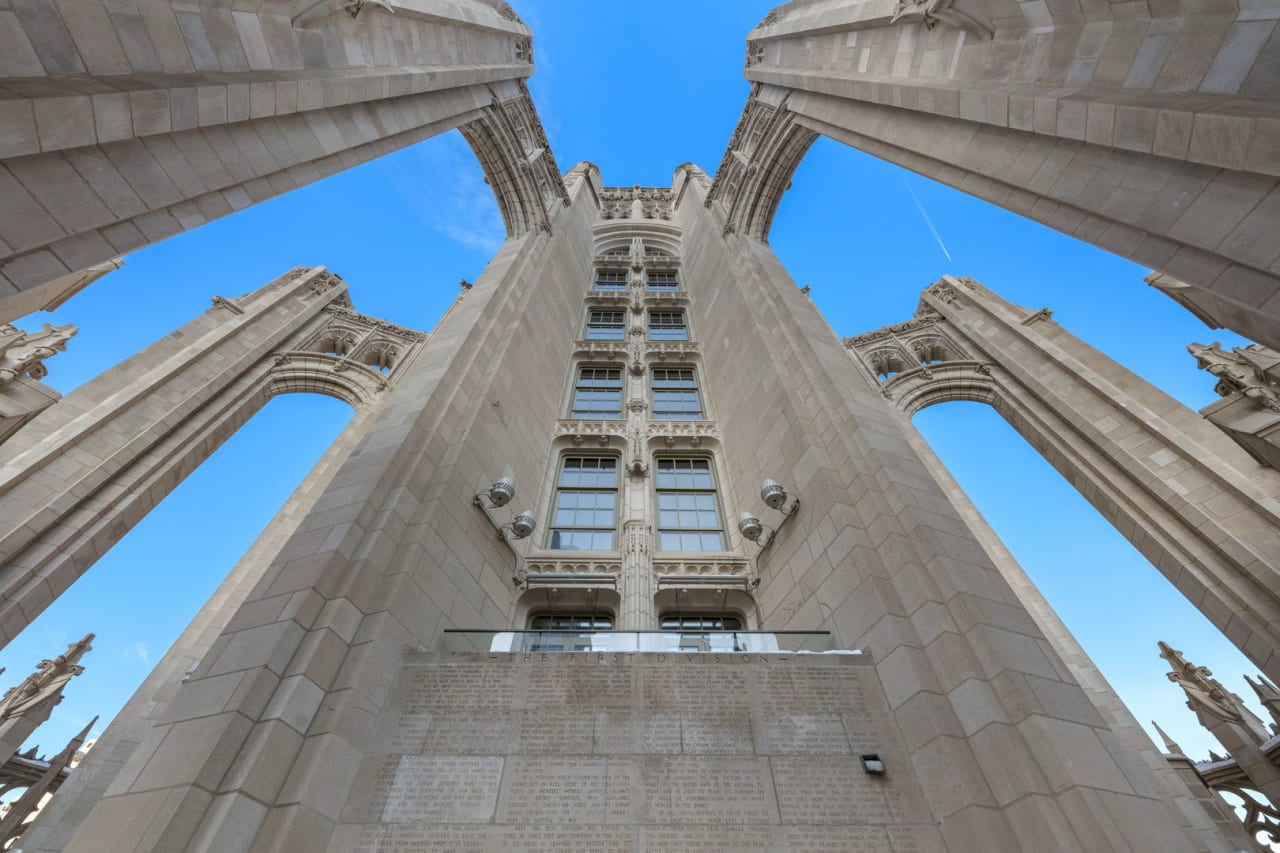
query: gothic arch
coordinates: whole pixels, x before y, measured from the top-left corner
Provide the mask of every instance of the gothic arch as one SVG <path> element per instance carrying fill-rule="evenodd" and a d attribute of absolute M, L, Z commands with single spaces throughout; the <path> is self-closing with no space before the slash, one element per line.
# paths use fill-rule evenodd
<path fill-rule="evenodd" d="M 411 360 L 427 336 L 351 311 L 345 282 L 320 267 L 296 269 L 248 295 L 232 299 L 216 297 L 212 308 L 177 332 L 65 397 L 63 403 L 46 410 L 0 449 L 0 629 L 0 641 L 7 642 L 41 612 L 277 393 L 319 393 L 342 400 L 358 410 L 371 406 L 399 374 L 395 368 Z M 358 360 L 371 342 L 384 348 L 377 357 L 391 362 L 388 374 Z M 337 339 L 351 340 L 348 357 L 324 351 Z"/>
<path fill-rule="evenodd" d="M 737 233 L 767 242 L 769 230 L 782 196 L 789 187 L 795 170 L 819 134 L 798 122 L 794 113 L 786 109 L 786 93 L 772 87 L 763 90 L 758 84 L 753 87 L 746 107 L 730 140 L 707 197 L 707 207 L 719 201 L 725 210 L 725 233 Z"/>
<path fill-rule="evenodd" d="M 846 339 L 846 349 L 888 400 L 907 418 L 931 405 L 957 399 L 988 403 L 1051 464 L 1246 655 L 1273 678 L 1280 670 L 1279 595 L 1271 573 L 1280 560 L 1280 475 L 1255 463 L 1217 429 L 1057 326 L 1047 309 L 1032 311 L 1011 304 L 969 279 L 946 277 L 925 291 L 915 319 Z M 881 369 L 889 352 L 909 366 L 886 377 Z M 919 353 L 934 354 L 940 346 L 951 356 L 947 361 L 926 363 Z"/>
<path fill-rule="evenodd" d="M 523 80 L 490 87 L 492 102 L 483 109 L 481 117 L 461 126 L 460 130 L 480 162 L 488 183 L 495 194 L 509 239 L 531 232 L 551 230 L 551 211 L 557 206 L 568 206 L 569 196 Z"/>
<path fill-rule="evenodd" d="M 1280 349 L 1275 251 L 1254 249 L 1253 235 L 1275 233 L 1280 209 L 1280 154 L 1266 146 L 1275 133 L 1264 121 L 1278 90 L 1268 72 L 1280 54 L 1280 45 L 1270 42 L 1242 62 L 1238 43 L 1224 35 L 1247 27 L 1248 13 L 1228 3 L 1194 25 L 1175 8 L 1141 8 L 1119 25 L 1113 9 L 1098 12 L 1105 35 L 1085 36 L 1075 7 L 1006 7 L 990 0 L 903 0 L 897 3 L 781 4 L 748 33 L 744 75 L 753 87 L 718 170 L 709 200 L 720 204 L 726 230 L 764 241 L 781 192 L 814 136 L 823 135 L 1164 273 L 1156 285 L 1204 319 Z M 1198 41 L 1204 63 L 1173 59 L 1156 75 L 1133 44 L 1161 33 Z M 1230 123 L 1236 148 L 1230 152 L 1210 143 L 1207 128 Z M 1241 67 L 1226 79 L 1216 72 L 1233 62 Z M 1044 51 L 1046 33 L 1052 33 L 1052 57 Z M 1197 91 L 1202 96 L 1190 102 L 1184 92 Z"/>

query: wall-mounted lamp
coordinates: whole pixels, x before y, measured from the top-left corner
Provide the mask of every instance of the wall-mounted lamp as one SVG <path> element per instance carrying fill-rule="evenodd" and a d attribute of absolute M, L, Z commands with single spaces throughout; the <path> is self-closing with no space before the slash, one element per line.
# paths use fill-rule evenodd
<path fill-rule="evenodd" d="M 760 497 L 765 504 L 772 509 L 778 510 L 788 516 L 793 515 L 798 510 L 800 502 L 798 496 L 788 494 L 784 486 L 775 480 L 765 478 L 762 482 Z"/>
<path fill-rule="evenodd" d="M 510 521 L 503 523 L 493 516 L 492 510 L 506 506 L 515 497 L 516 491 L 513 479 L 509 476 L 504 476 L 492 484 L 488 489 L 474 494 L 472 504 L 481 509 L 496 531 L 498 537 L 509 547 L 516 558 L 516 566 L 513 573 L 513 579 L 517 585 L 523 583 L 522 577 L 525 573 L 522 556 L 512 544 L 513 540 L 525 539 L 533 533 L 536 528 L 536 520 L 532 510 L 526 510 L 514 515 Z"/>
<path fill-rule="evenodd" d="M 785 488 L 775 480 L 765 479 L 762 483 L 760 497 L 768 507 L 780 511 L 784 517 L 776 528 L 763 524 L 757 516 L 750 512 L 741 512 L 738 517 L 738 529 L 745 539 L 756 543 L 762 549 L 766 548 L 773 540 L 780 529 L 798 510 L 800 502 L 798 496 L 788 494 Z"/>
<path fill-rule="evenodd" d="M 488 490 L 477 493 L 472 501 L 477 505 L 486 508 L 499 508 L 508 504 L 514 497 L 516 492 L 513 478 L 504 476 L 490 486 Z"/>
<path fill-rule="evenodd" d="M 884 775 L 886 771 L 884 763 L 877 754 L 862 754 L 860 757 L 864 771 L 869 775 Z"/>
<path fill-rule="evenodd" d="M 533 533 L 536 527 L 536 521 L 532 510 L 526 510 L 514 516 L 511 522 L 500 527 L 499 531 L 510 530 L 511 538 L 517 540 L 526 538 Z"/>

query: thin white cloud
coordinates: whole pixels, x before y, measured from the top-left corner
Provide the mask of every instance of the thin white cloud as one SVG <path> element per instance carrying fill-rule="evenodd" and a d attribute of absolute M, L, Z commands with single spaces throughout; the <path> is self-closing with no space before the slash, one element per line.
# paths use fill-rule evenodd
<path fill-rule="evenodd" d="M 505 239 L 505 227 L 491 188 L 484 182 L 484 175 L 477 159 L 459 132 L 450 132 L 407 150 L 407 156 L 388 160 L 389 175 L 394 190 L 416 214 L 423 224 L 467 248 L 489 254 L 496 252 Z"/>
<path fill-rule="evenodd" d="M 144 665 L 151 666 L 151 660 L 148 647 L 143 641 L 137 641 L 134 647 L 134 651 L 137 657 L 141 660 Z"/>
<path fill-rule="evenodd" d="M 935 240 L 940 249 L 949 262 L 953 261 L 952 257 L 941 237 L 931 218 L 920 201 L 904 174 L 902 177 L 903 184 L 911 198 L 915 206 Z"/>

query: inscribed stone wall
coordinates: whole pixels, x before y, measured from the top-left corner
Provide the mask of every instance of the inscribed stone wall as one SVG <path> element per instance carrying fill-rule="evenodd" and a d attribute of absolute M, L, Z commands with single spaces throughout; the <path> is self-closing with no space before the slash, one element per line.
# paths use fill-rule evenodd
<path fill-rule="evenodd" d="M 329 850 L 366 853 L 407 847 L 421 851 L 489 850 L 610 851 L 654 850 L 939 851 L 943 849 L 903 761 L 873 666 L 867 656 L 762 654 L 473 654 L 413 653 L 401 669 L 388 709 L 380 718 L 375 748 L 364 760 Z M 884 777 L 865 774 L 859 756 L 877 753 L 890 769 Z"/>

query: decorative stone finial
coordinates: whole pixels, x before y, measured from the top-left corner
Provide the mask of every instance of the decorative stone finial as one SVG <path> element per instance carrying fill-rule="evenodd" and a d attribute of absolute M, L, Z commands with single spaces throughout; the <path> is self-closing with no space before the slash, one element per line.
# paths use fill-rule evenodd
<path fill-rule="evenodd" d="M 1262 704 L 1270 714 L 1275 724 L 1280 726 L 1280 690 L 1271 682 L 1260 674 L 1257 681 L 1246 675 L 1245 680 L 1252 688 Z"/>
<path fill-rule="evenodd" d="M 1224 351 L 1218 341 L 1208 345 L 1193 343 L 1188 345 L 1187 350 L 1196 359 L 1198 367 L 1214 375 L 1218 380 L 1214 391 L 1224 397 L 1241 394 L 1269 410 L 1280 413 L 1280 383 L 1273 376 L 1270 370 L 1280 364 L 1280 354 L 1256 344 L 1243 348 L 1234 348 L 1229 352 Z"/>
<path fill-rule="evenodd" d="M 91 633 L 80 640 L 69 645 L 65 653 L 54 658 L 42 660 L 38 665 L 36 672 L 26 678 L 23 682 L 7 691 L 0 699 L 0 722 L 19 717 L 41 706 L 50 707 L 61 701 L 63 688 L 71 678 L 82 673 L 85 669 L 77 664 L 80 658 L 92 648 L 91 643 L 95 636 Z"/>
<path fill-rule="evenodd" d="M 1152 724 L 1163 741 L 1166 752 L 1170 754 L 1185 755 L 1185 753 L 1181 746 L 1175 741 L 1153 720 Z"/>
<path fill-rule="evenodd" d="M 1182 688 L 1188 697 L 1187 705 L 1199 715 L 1203 712 L 1214 718 L 1233 723 L 1243 723 L 1243 704 L 1241 698 L 1226 690 L 1217 680 L 1212 678 L 1212 672 L 1206 667 L 1194 665 L 1186 660 L 1182 653 L 1162 641 L 1157 643 L 1161 651 L 1159 656 L 1168 662 L 1172 668 L 1167 677 Z"/>
<path fill-rule="evenodd" d="M 79 329 L 71 324 L 60 326 L 44 323 L 41 332 L 27 332 L 9 324 L 0 325 L 0 386 L 24 376 L 37 380 L 44 378 L 49 373 L 42 361 L 61 351 L 65 351 L 67 342 Z"/>

